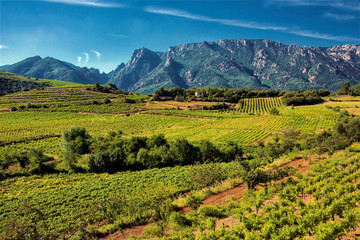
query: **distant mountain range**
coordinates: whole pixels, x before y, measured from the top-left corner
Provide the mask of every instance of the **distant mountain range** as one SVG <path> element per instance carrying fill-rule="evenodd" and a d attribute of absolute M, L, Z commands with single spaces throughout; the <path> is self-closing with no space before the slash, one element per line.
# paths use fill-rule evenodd
<path fill-rule="evenodd" d="M 69 63 L 50 57 L 42 58 L 39 56 L 34 56 L 19 62 L 12 65 L 8 65 L 0 67 L 0 70 L 17 74 L 36 78 L 49 79 L 86 84 L 102 83 L 106 83 L 108 80 L 107 74 L 103 73 L 101 74 L 98 69 L 91 68 L 89 69 L 85 67 L 81 68 Z"/>
<path fill-rule="evenodd" d="M 161 87 L 170 88 L 179 86 L 183 88 L 196 88 L 213 87 L 290 90 L 307 89 L 320 89 L 324 88 L 334 91 L 338 90 L 344 82 L 349 82 L 353 85 L 360 83 L 360 45 L 345 44 L 328 47 L 302 47 L 295 45 L 287 45 L 269 40 L 253 40 L 238 39 L 234 40 L 221 40 L 217 42 L 206 42 L 181 45 L 169 48 L 168 52 L 154 52 L 145 48 L 135 50 L 127 64 L 122 63 L 114 70 L 107 74 L 101 73 L 97 69 L 80 68 L 68 63 L 48 57 L 43 59 L 38 56 L 26 59 L 13 65 L 0 67 L 1 70 L 29 76 L 83 83 L 102 83 L 111 82 L 124 90 L 145 93 L 152 93 Z"/>

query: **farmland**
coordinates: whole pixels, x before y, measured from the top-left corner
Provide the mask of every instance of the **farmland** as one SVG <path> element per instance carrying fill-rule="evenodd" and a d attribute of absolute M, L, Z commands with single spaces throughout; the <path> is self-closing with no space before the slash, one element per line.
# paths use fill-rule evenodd
<path fill-rule="evenodd" d="M 335 151 L 319 145 L 311 147 L 307 140 L 318 141 L 315 137 L 326 131 L 331 132 L 341 117 L 357 113 L 360 98 L 333 97 L 325 98 L 323 103 L 309 106 L 285 106 L 280 97 L 245 98 L 237 103 L 226 103 L 226 107 L 219 103 L 199 100 L 183 101 L 162 100 L 152 101 L 150 96 L 145 95 L 95 91 L 92 87 L 76 85 L 59 86 L 47 87 L 0 96 L 0 156 L 3 160 L 11 153 L 25 152 L 37 149 L 54 159 L 47 164 L 55 167 L 52 173 L 39 175 L 18 167 L 16 162 L 9 163 L 12 168 L 2 170 L 0 213 L 0 221 L 12 227 L 0 234 L 5 239 L 12 239 L 5 234 L 15 234 L 22 225 L 24 229 L 36 229 L 38 235 L 48 239 L 95 237 L 130 226 L 159 221 L 160 230 L 153 227 L 152 231 L 161 231 L 160 235 L 154 234 L 149 236 L 157 237 L 165 235 L 166 223 L 174 220 L 177 210 L 172 204 L 191 192 L 195 196 L 200 189 L 214 184 L 213 180 L 197 186 L 195 179 L 216 173 L 217 181 L 235 181 L 235 185 L 247 183 L 240 166 L 233 162 L 208 163 L 203 165 L 156 168 L 137 171 L 124 171 L 112 174 L 104 173 L 90 173 L 87 163 L 90 155 L 101 154 L 101 146 L 116 146 L 115 150 L 127 140 L 131 142 L 141 137 L 164 136 L 171 148 L 184 138 L 202 151 L 204 139 L 224 152 L 230 142 L 243 147 L 245 163 L 262 159 L 275 161 L 280 155 L 285 162 L 297 155 L 305 158 Z M 322 239 L 332 228 L 338 230 L 330 236 L 340 236 L 349 229 L 357 227 L 359 197 L 358 192 L 358 145 L 354 145 L 355 150 L 336 155 L 315 164 L 307 176 L 296 175 L 295 182 L 290 182 L 283 186 L 275 184 L 281 173 L 271 164 L 266 166 L 265 171 L 271 171 L 273 180 L 264 183 L 270 189 L 252 192 L 244 196 L 244 202 L 238 201 L 217 207 L 218 215 L 202 214 L 203 209 L 195 210 L 185 216 L 194 226 L 176 226 L 171 228 L 180 239 L 184 238 L 182 227 L 188 234 L 199 228 L 204 239 L 241 236 L 246 239 L 259 234 L 265 239 L 272 239 L 282 228 L 284 236 L 305 236 L 310 233 Z M 90 152 L 80 155 L 77 163 L 80 170 L 68 170 L 63 162 L 62 133 L 71 127 L 84 128 L 93 140 Z M 214 230 L 209 226 L 221 216 L 236 216 L 243 224 L 229 230 Z M 137 162 L 140 156 L 131 159 L 131 152 L 125 160 L 126 164 Z M 283 217 L 279 224 L 274 217 L 277 213 Z M 262 153 L 271 148 L 275 150 L 269 156 Z M 288 146 L 290 132 L 295 145 Z M 149 155 L 161 148 L 147 149 Z M 311 198 L 310 204 L 304 202 L 306 197 Z M 340 207 L 331 202 L 338 202 L 342 209 L 333 212 Z M 271 200 L 274 205 L 264 204 Z M 354 214 L 350 213 L 349 209 L 355 209 Z M 26 232 L 28 237 L 35 233 Z M 263 169 L 260 163 L 256 168 Z"/>

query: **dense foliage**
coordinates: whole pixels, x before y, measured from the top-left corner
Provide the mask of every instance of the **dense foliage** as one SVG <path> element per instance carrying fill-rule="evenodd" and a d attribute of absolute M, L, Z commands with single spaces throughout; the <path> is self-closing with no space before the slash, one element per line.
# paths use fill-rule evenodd
<path fill-rule="evenodd" d="M 171 89 L 166 89 L 162 88 L 156 91 L 153 97 L 154 100 L 165 99 L 171 99 L 181 101 L 188 99 L 194 99 L 206 101 L 221 101 L 235 103 L 239 102 L 240 99 L 248 98 L 265 97 L 277 97 L 282 95 L 282 92 L 275 90 L 260 90 L 238 89 L 215 88 L 195 89 L 196 88 L 188 89 L 183 89 L 178 87 Z"/>
<path fill-rule="evenodd" d="M 94 140 L 92 154 L 89 158 L 89 170 L 93 172 L 114 172 L 118 171 L 148 169 L 162 167 L 170 167 L 188 165 L 198 162 L 202 163 L 211 162 L 229 162 L 236 159 L 237 156 L 243 156 L 242 148 L 235 144 L 228 144 L 222 147 L 221 149 L 208 141 L 202 141 L 195 145 L 182 138 L 171 141 L 166 140 L 163 135 L 156 135 L 149 137 L 132 137 L 128 139 L 121 136 L 122 133 L 110 132 L 106 138 L 99 138 Z"/>
<path fill-rule="evenodd" d="M 310 105 L 320 103 L 323 101 L 319 93 L 319 92 L 314 91 L 310 90 L 300 90 L 296 92 L 292 91 L 286 91 L 282 97 L 282 98 L 284 102 L 287 106 L 295 105 Z"/>

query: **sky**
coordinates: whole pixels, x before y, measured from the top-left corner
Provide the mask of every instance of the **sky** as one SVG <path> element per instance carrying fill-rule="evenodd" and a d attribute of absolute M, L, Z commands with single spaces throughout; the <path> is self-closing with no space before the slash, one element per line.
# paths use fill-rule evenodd
<path fill-rule="evenodd" d="M 113 70 L 122 62 L 127 63 L 135 49 L 144 47 L 154 51 L 167 51 L 169 47 L 181 44 L 200 42 L 206 41 L 210 42 L 225 39 L 268 39 L 286 44 L 293 44 L 310 47 L 319 46 L 323 47 L 344 44 L 360 44 L 360 0 L 221 0 L 187 0 L 183 1 L 169 0 L 156 1 L 122 0 L 0 0 L 0 65 L 12 64 L 31 56 L 52 57 L 69 62 L 81 67 L 94 67 L 106 72 Z"/>

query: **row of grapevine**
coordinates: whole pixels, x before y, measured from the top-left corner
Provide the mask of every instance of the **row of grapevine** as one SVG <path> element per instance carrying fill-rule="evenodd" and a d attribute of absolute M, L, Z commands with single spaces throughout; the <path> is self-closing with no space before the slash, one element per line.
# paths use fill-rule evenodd
<path fill-rule="evenodd" d="M 107 211 L 107 206 L 112 211 L 117 211 L 115 218 L 123 220 L 124 224 L 138 214 L 143 218 L 149 214 L 153 215 L 153 207 L 162 204 L 162 200 L 176 196 L 180 193 L 191 190 L 195 185 L 188 180 L 191 174 L 188 170 L 191 166 L 178 167 L 146 170 L 113 174 L 57 174 L 16 178 L 2 181 L 0 192 L 0 237 L 4 234 L 1 230 L 7 227 L 5 223 L 14 219 L 28 221 L 34 212 L 21 210 L 25 208 L 36 209 L 42 212 L 44 217 L 36 224 L 47 227 L 47 231 L 57 235 L 74 230 L 82 224 L 87 224 L 107 219 L 112 212 Z M 230 164 L 215 164 L 218 169 L 228 168 Z M 112 199 L 118 200 L 119 206 L 108 206 Z M 229 171 L 221 171 L 225 174 Z"/>
<path fill-rule="evenodd" d="M 284 107 L 280 98 L 248 98 L 241 100 L 239 103 L 239 107 L 236 112 L 243 113 L 249 113 L 258 114 L 269 113 L 272 108 L 280 109 L 284 108 Z"/>

